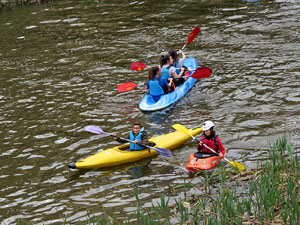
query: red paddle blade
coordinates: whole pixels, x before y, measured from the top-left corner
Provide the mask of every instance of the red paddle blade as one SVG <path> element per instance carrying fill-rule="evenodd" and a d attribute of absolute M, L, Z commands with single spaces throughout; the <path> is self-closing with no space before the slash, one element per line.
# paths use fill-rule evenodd
<path fill-rule="evenodd" d="M 187 45 L 192 42 L 195 37 L 197 36 L 200 31 L 200 29 L 201 28 L 198 27 L 194 28 L 194 29 L 190 34 L 188 37 L 188 40 L 185 45 Z"/>
<path fill-rule="evenodd" d="M 198 67 L 200 68 L 195 69 L 197 70 L 190 76 L 196 79 L 207 78 L 211 76 L 212 70 L 210 68 L 206 67 Z"/>
<path fill-rule="evenodd" d="M 117 87 L 117 89 L 119 93 L 124 92 L 126 92 L 134 89 L 134 88 L 138 85 L 132 82 L 130 82 L 128 83 L 118 84 Z"/>
<path fill-rule="evenodd" d="M 190 75 L 191 70 L 190 72 L 189 70 L 185 72 L 185 77 L 189 77 Z"/>
<path fill-rule="evenodd" d="M 131 70 L 141 71 L 145 69 L 146 68 L 148 67 L 142 62 L 132 62 L 131 65 Z"/>

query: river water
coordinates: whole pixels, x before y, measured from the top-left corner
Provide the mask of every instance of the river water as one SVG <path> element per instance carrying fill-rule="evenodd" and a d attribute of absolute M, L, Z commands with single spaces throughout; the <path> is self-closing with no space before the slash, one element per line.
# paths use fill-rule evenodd
<path fill-rule="evenodd" d="M 138 185 L 138 194 L 143 207 L 148 207 L 159 198 L 162 193 L 169 194 L 170 187 L 184 183 L 189 175 L 184 169 L 189 154 L 195 151 L 196 143 L 190 141 L 180 148 L 173 151 L 173 158 L 168 160 L 159 156 L 132 164 L 104 170 L 95 169 L 86 171 L 70 170 L 66 165 L 118 144 L 112 138 L 83 132 L 86 125 L 97 125 L 107 132 L 117 133 L 124 136 L 128 134 L 133 122 L 142 122 L 150 137 L 173 131 L 172 124 L 180 123 L 188 127 L 197 127 L 205 120 L 213 120 L 218 134 L 228 151 L 227 158 L 240 162 L 250 169 L 255 167 L 257 160 L 265 157 L 269 143 L 286 134 L 291 144 L 299 149 L 300 107 L 299 61 L 300 55 L 300 2 L 275 0 L 250 2 L 240 0 L 220 1 L 204 0 L 154 1 L 115 0 L 83 1 L 60 0 L 49 4 L 33 5 L 0 12 L 0 134 L 0 224 L 14 224 L 19 219 L 37 224 L 74 223 L 87 220 L 87 214 L 98 215 L 108 212 L 120 221 L 133 215 L 136 204 L 135 192 Z M 185 49 L 186 55 L 195 57 L 201 66 L 208 66 L 215 72 L 211 78 L 200 80 L 184 99 L 162 112 L 144 113 L 138 109 L 138 104 L 145 92 L 142 85 L 147 79 L 147 71 L 138 72 L 129 70 L 131 62 L 141 61 L 148 65 L 156 65 L 159 56 L 171 48 L 181 49 L 189 34 L 198 25 L 202 31 Z M 135 82 L 141 84 L 135 90 L 124 93 L 117 93 L 117 83 Z"/>

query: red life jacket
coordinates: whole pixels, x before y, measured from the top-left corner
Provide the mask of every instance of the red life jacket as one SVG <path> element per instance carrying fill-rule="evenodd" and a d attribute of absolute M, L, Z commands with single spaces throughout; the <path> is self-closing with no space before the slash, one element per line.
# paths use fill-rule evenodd
<path fill-rule="evenodd" d="M 217 152 L 219 152 L 219 144 L 220 138 L 219 140 L 218 136 L 215 136 L 211 138 L 209 138 L 204 135 L 205 136 L 202 136 L 201 140 L 203 143 L 204 144 Z M 203 145 L 201 147 L 200 144 L 198 144 L 197 149 L 200 151 L 207 153 L 214 153 Z"/>

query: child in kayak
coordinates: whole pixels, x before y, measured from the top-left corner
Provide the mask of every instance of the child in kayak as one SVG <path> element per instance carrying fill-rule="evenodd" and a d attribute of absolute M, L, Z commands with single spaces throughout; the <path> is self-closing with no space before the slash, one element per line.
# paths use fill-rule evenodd
<path fill-rule="evenodd" d="M 132 130 L 129 134 L 128 140 L 129 139 L 134 142 L 130 142 L 130 150 L 133 151 L 138 151 L 146 149 L 146 148 L 140 145 L 139 146 L 139 142 L 141 144 L 148 145 L 148 138 L 147 133 L 144 129 L 141 124 L 137 123 L 135 123 Z M 121 140 L 115 133 L 114 137 L 115 135 L 114 139 L 120 143 L 124 143 L 128 142 L 125 140 Z"/>
<path fill-rule="evenodd" d="M 149 90 L 149 94 L 152 95 L 153 99 L 156 101 L 158 101 L 161 95 L 166 94 L 167 94 L 171 84 L 167 82 L 167 80 L 163 77 L 159 76 L 162 74 L 161 68 L 158 66 L 154 66 L 149 69 L 148 79 L 149 79 L 147 83 L 147 87 Z"/>
<path fill-rule="evenodd" d="M 173 65 L 172 65 L 176 70 L 176 72 L 179 76 L 181 72 L 182 67 L 183 69 L 183 70 L 182 74 L 180 78 L 175 78 L 174 80 L 175 86 L 179 86 L 177 85 L 184 83 L 185 79 L 182 77 L 185 73 L 187 69 L 184 66 L 184 61 L 186 58 L 186 57 L 185 53 L 181 50 L 177 51 L 173 49 L 170 49 L 168 53 L 173 59 Z M 183 55 L 182 56 L 182 58 L 179 58 L 179 54 Z"/>
<path fill-rule="evenodd" d="M 176 81 L 183 76 L 184 72 L 184 68 L 181 68 L 179 75 L 178 73 L 177 75 L 176 70 L 174 66 L 172 66 L 173 64 L 173 58 L 168 54 L 164 55 L 162 55 L 159 59 L 159 63 L 162 69 L 162 77 L 163 77 L 169 80 L 169 84 L 170 82 L 172 86 L 174 82 L 175 87 L 172 89 L 176 89 L 175 88 L 180 84 Z M 177 83 L 177 86 L 176 85 Z"/>
<path fill-rule="evenodd" d="M 213 153 L 211 150 L 204 146 L 205 145 L 212 149 L 220 154 L 221 157 L 223 157 L 225 153 L 226 152 L 220 139 L 216 134 L 214 128 L 214 123 L 211 121 L 206 121 L 202 124 L 203 134 L 203 135 L 197 147 L 197 150 L 201 152 L 208 153 Z"/>
<path fill-rule="evenodd" d="M 177 74 L 181 73 L 180 72 L 180 68 L 183 67 L 184 63 L 184 61 L 186 58 L 186 57 L 185 53 L 181 50 L 177 51 L 172 49 L 171 50 L 170 49 L 168 53 L 173 59 L 173 65 L 176 69 Z M 183 55 L 182 56 L 182 58 L 178 58 L 179 54 Z"/>

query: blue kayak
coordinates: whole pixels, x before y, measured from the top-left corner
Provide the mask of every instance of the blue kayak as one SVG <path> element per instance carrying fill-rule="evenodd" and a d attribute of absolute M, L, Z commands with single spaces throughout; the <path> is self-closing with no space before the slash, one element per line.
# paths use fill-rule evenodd
<path fill-rule="evenodd" d="M 161 96 L 160 99 L 156 102 L 150 94 L 147 94 L 144 96 L 139 104 L 139 108 L 143 111 L 155 111 L 163 109 L 173 104 L 179 100 L 185 95 L 186 95 L 193 86 L 197 80 L 191 77 L 189 77 L 184 83 L 179 85 L 176 90 L 167 94 Z M 191 57 L 187 58 L 186 58 L 184 62 L 184 66 L 190 69 L 194 69 L 194 70 L 198 68 L 198 64 L 195 58 Z M 193 72 L 191 70 L 190 76 Z"/>

